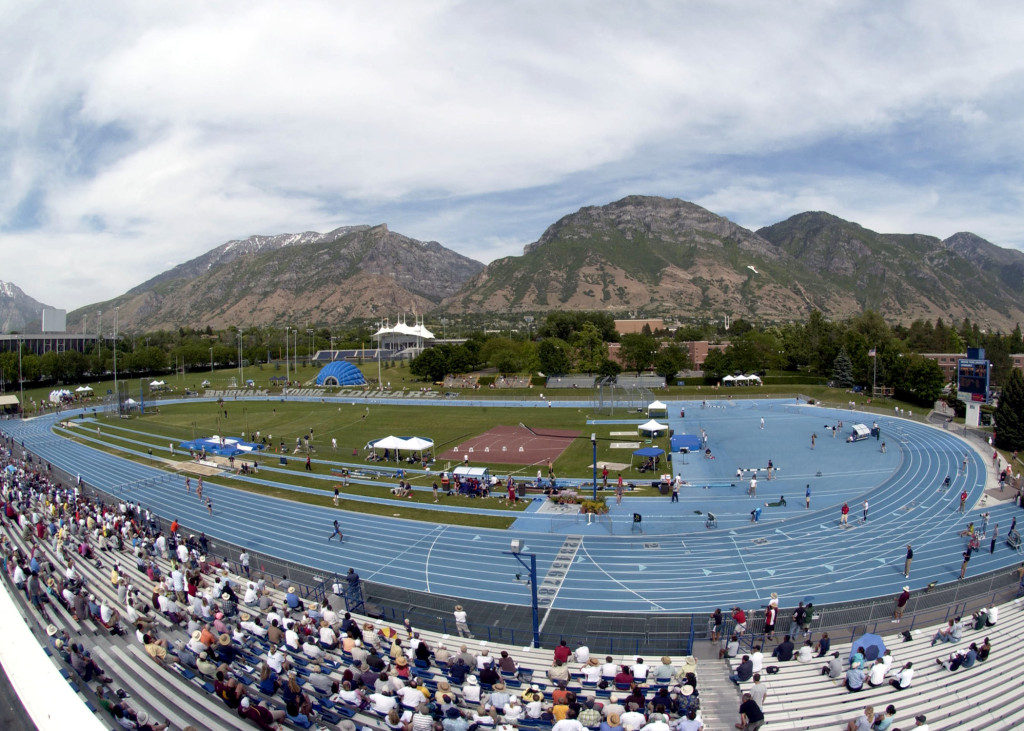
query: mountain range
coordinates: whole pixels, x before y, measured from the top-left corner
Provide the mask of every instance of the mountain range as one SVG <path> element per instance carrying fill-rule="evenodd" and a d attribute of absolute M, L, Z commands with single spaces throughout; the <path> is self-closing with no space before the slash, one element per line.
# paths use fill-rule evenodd
<path fill-rule="evenodd" d="M 31 326 L 34 331 L 38 332 L 40 326 L 43 309 L 48 307 L 24 293 L 19 287 L 14 284 L 0 280 L 0 332 L 7 333 L 14 331 L 19 332 L 25 332 Z"/>
<path fill-rule="evenodd" d="M 880 234 L 825 212 L 804 212 L 754 232 L 690 202 L 656 197 L 631 196 L 606 205 L 585 207 L 556 221 L 520 255 L 495 260 L 486 266 L 433 242 L 423 242 L 389 231 L 386 225 L 344 227 L 329 232 L 256 236 L 227 243 L 163 273 L 112 300 L 71 312 L 69 326 L 95 311 L 118 307 L 122 327 L 127 330 L 304 322 L 337 324 L 350 319 L 416 314 L 493 314 L 498 317 L 571 308 L 689 319 L 729 316 L 761 321 L 803 320 L 815 308 L 832 318 L 844 318 L 871 307 L 891 321 L 907 323 L 920 318 L 959 321 L 965 317 L 995 329 L 1009 330 L 1024 319 L 1024 252 L 997 246 L 971 233 L 958 233 L 943 240 L 926 234 Z"/>

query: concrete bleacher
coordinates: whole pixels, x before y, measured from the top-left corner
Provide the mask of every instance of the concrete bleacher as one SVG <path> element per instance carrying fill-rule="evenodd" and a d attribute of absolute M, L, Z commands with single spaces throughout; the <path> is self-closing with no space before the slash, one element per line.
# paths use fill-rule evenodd
<path fill-rule="evenodd" d="M 634 388 L 661 389 L 665 387 L 665 378 L 661 376 L 650 375 L 632 376 L 619 374 L 616 378 L 616 385 L 621 387 Z"/>
<path fill-rule="evenodd" d="M 528 375 L 524 376 L 510 376 L 502 375 L 495 378 L 490 387 L 496 389 L 512 389 L 529 388 L 531 384 L 531 376 Z"/>
<path fill-rule="evenodd" d="M 563 389 L 584 388 L 589 389 L 595 386 L 596 376 L 552 376 L 547 379 L 545 386 L 548 389 Z"/>
<path fill-rule="evenodd" d="M 894 726 L 912 728 L 916 714 L 926 714 L 931 731 L 982 729 L 997 731 L 1019 728 L 1024 721 L 1024 687 L 1020 682 L 1024 675 L 1019 659 L 1019 637 L 1024 628 L 1024 614 L 1018 600 L 1001 605 L 998 624 L 981 630 L 965 629 L 960 642 L 931 644 L 935 631 L 946 622 L 912 630 L 912 640 L 905 642 L 899 633 L 886 638 L 886 646 L 893 654 L 892 671 L 899 670 L 908 661 L 912 661 L 915 673 L 910 687 L 899 691 L 886 684 L 875 689 L 867 685 L 858 693 L 847 692 L 841 680 L 833 681 L 820 673 L 830 657 L 816 658 L 808 663 L 791 662 L 779 663 L 770 655 L 772 647 L 765 647 L 764 668 L 776 664 L 781 671 L 773 675 L 762 670 L 761 677 L 769 692 L 765 709 L 767 728 L 796 731 L 837 727 L 858 716 L 870 704 L 879 714 L 891 703 L 898 709 Z M 935 662 L 975 642 L 980 644 L 985 637 L 991 638 L 992 650 L 989 659 L 970 668 L 950 672 Z M 839 651 L 846 670 L 852 646 L 850 642 L 835 642 L 830 651 Z"/>

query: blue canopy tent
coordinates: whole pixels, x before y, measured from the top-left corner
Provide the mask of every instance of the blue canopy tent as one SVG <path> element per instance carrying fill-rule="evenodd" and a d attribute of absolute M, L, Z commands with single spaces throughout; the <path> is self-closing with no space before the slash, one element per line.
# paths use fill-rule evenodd
<path fill-rule="evenodd" d="M 633 468 L 633 457 L 639 456 L 645 460 L 649 458 L 651 459 L 658 460 L 664 453 L 663 449 L 655 447 L 647 447 L 634 450 L 632 453 L 630 467 Z"/>

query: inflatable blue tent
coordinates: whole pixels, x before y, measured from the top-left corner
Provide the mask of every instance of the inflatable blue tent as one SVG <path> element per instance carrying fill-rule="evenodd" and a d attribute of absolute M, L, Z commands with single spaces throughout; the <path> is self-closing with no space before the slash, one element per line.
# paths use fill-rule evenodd
<path fill-rule="evenodd" d="M 357 367 L 346 361 L 334 361 L 323 367 L 316 377 L 316 386 L 360 386 L 366 384 L 366 380 Z"/>

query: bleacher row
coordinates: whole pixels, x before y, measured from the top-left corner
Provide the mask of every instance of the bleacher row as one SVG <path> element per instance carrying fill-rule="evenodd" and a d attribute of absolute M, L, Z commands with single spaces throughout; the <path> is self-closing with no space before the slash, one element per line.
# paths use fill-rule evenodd
<path fill-rule="evenodd" d="M 145 711 L 153 719 L 166 719 L 172 729 L 197 728 L 253 728 L 213 694 L 212 678 L 205 678 L 176 660 L 176 654 L 192 652 L 175 642 L 187 643 L 189 634 L 161 615 L 150 615 L 159 628 L 158 634 L 170 644 L 166 665 L 162 667 L 153 662 L 130 628 L 125 636 L 114 636 L 95 619 L 79 622 L 57 602 L 50 600 L 45 617 L 34 612 L 22 592 L 17 592 L 28 614 L 35 616 L 42 641 L 42 627 L 51 622 L 74 641 L 82 642 L 113 682 L 112 686 L 128 693 L 127 703 L 137 711 Z M 392 731 L 382 718 L 370 712 L 334 703 L 302 681 L 312 665 L 307 658 L 282 646 L 297 672 L 302 690 L 312 697 L 320 727 L 335 728 L 346 719 L 361 727 Z M 469 641 L 472 651 L 487 649 L 497 655 L 504 648 L 520 666 L 523 681 L 514 676 L 504 678 L 510 692 L 519 694 L 531 684 L 537 685 L 549 700 L 555 687 L 538 668 L 550 666 L 550 651 L 521 648 Z M 245 685 L 248 695 L 277 710 L 284 706 L 280 698 L 259 693 L 257 668 L 269 644 L 249 637 L 249 648 L 241 648 L 240 658 L 232 665 L 232 673 Z M 116 551 L 97 551 L 98 559 L 74 561 L 90 591 L 113 606 L 118 607 L 117 591 L 109 577 Z M 26 541 L 20 531 L 4 522 L 4 534 L 26 554 L 35 545 L 42 558 L 58 566 L 64 565 L 51 541 Z M 120 572 L 135 586 L 148 587 L 153 583 L 135 567 L 134 557 L 127 553 L 119 557 Z M 60 669 L 92 709 L 99 705 L 95 691 L 84 684 L 70 665 Z M 430 691 L 436 691 L 438 682 L 447 678 L 444 667 L 434 665 L 415 669 Z M 607 701 L 613 691 L 582 683 L 580 673 L 574 673 L 568 688 Z M 335 651 L 328 662 L 320 662 L 324 672 L 330 667 L 332 677 L 338 681 L 352 658 Z M 421 636 L 433 648 L 443 641 L 456 653 L 459 639 L 424 631 Z M 516 725 L 547 728 L 552 724 L 522 719 Z M 273 588 L 275 606 L 284 606 L 284 593 Z M 170 569 L 169 560 L 155 560 L 165 574 Z M 618 664 L 632 664 L 633 657 L 616 657 Z M 390 645 L 382 640 L 382 654 L 386 656 Z M 243 579 L 234 575 L 230 580 L 244 586 Z M 259 615 L 256 608 L 243 607 L 244 611 Z M 461 693 L 459 684 L 451 683 L 454 692 Z M 48 652 L 59 663 L 58 653 Z M 360 623 L 373 620 L 357 617 Z M 376 628 L 388 627 L 377 621 Z M 297 728 L 285 721 L 283 726 Z"/>
<path fill-rule="evenodd" d="M 930 731 L 1008 731 L 1024 727 L 1024 672 L 1020 653 L 1024 616 L 1020 599 L 1001 605 L 998 623 L 977 631 L 971 627 L 971 616 L 962 618 L 967 625 L 960 641 L 931 643 L 939 626 L 928 626 L 913 630 L 909 642 L 899 633 L 886 637 L 886 647 L 894 655 L 890 674 L 912 661 L 914 673 L 910 687 L 898 691 L 887 682 L 879 687 L 864 686 L 860 692 L 849 692 L 843 685 L 845 677 L 834 681 L 821 673 L 833 651 L 839 651 L 845 672 L 850 666 L 851 642 L 833 643 L 827 656 L 804 664 L 797 661 L 776 662 L 767 646 L 764 666 L 776 665 L 780 670 L 777 674 L 760 673 L 769 693 L 764 710 L 772 731 L 801 731 L 808 729 L 835 728 L 862 714 L 868 704 L 880 715 L 890 703 L 897 708 L 894 726 L 905 730 L 913 727 L 916 716 L 925 714 Z M 989 658 L 970 667 L 951 671 L 935 662 L 976 642 L 980 646 L 987 636 L 993 646 Z M 750 688 L 748 682 L 739 684 L 744 691 Z"/>

